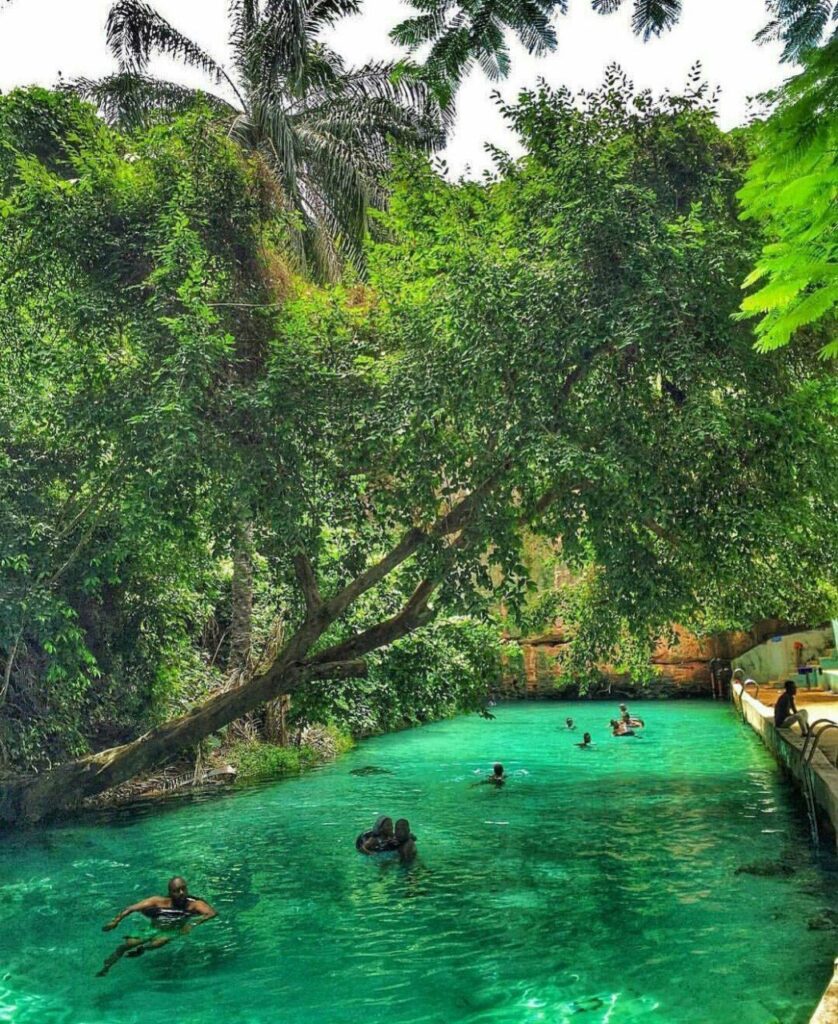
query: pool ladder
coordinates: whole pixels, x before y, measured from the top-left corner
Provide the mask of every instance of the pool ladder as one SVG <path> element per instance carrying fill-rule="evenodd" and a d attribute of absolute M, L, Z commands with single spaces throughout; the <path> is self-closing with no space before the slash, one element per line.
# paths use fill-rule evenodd
<path fill-rule="evenodd" d="M 734 699 L 734 705 L 738 708 L 742 721 L 745 722 L 745 717 L 743 696 L 748 686 L 754 687 L 754 698 L 757 699 L 759 692 L 759 686 L 754 680 L 749 680 L 741 683 L 734 681 L 732 685 L 732 692 Z M 738 705 L 737 702 L 737 695 L 738 697 Z M 739 688 L 737 689 L 737 683 Z"/>
<path fill-rule="evenodd" d="M 801 752 L 802 760 L 804 791 L 812 836 L 815 845 L 819 845 L 819 831 L 817 817 L 817 807 L 814 791 L 814 772 L 812 766 L 813 757 L 822 736 L 830 729 L 838 729 L 838 723 L 828 719 L 819 719 L 809 725 L 809 730 L 804 737 L 803 746 Z M 838 769 L 838 754 L 834 766 Z"/>

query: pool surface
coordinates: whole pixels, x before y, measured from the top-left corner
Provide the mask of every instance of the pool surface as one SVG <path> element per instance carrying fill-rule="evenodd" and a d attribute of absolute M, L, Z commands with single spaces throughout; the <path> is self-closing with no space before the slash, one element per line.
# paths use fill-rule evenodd
<path fill-rule="evenodd" d="M 838 932 L 808 929 L 809 920 L 838 909 L 838 869 L 833 855 L 811 851 L 805 815 L 767 752 L 726 706 L 687 702 L 636 704 L 647 725 L 643 739 L 613 739 L 605 726 L 617 709 L 605 703 L 503 704 L 494 721 L 465 717 L 365 742 L 338 762 L 295 779 L 202 801 L 180 802 L 7 837 L 0 842 L 0 1021 L 21 1024 L 275 1024 L 523 1024 L 527 1022 L 639 1024 L 806 1024 L 830 976 Z M 219 910 L 220 918 L 136 960 L 122 959 L 105 979 L 94 975 L 122 935 L 148 931 L 141 917 L 130 918 L 108 935 L 100 927 L 125 905 L 164 889 L 176 872 Z M 354 837 L 381 813 L 409 817 L 421 858 L 410 868 L 359 856 Z M 510 776 L 504 789 L 469 785 L 501 760 Z M 735 874 L 737 866 L 786 864 L 788 875 Z M 594 733 L 594 750 L 575 748 L 584 728 Z M 576 734 L 563 729 L 566 714 L 579 721 Z M 370 766 L 384 771 L 351 774 Z"/>

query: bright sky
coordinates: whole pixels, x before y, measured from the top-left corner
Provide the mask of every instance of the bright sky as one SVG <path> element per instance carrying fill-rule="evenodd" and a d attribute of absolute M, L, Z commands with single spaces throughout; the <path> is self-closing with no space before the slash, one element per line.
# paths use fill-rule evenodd
<path fill-rule="evenodd" d="M 694 61 L 701 61 L 706 79 L 722 88 L 719 110 L 721 126 L 729 129 L 747 118 L 747 98 L 778 85 L 793 69 L 779 63 L 779 44 L 759 47 L 751 39 L 767 19 L 764 0 L 684 0 L 684 15 L 673 32 L 645 44 L 630 32 L 631 2 L 617 15 L 603 16 L 592 12 L 589 0 L 570 0 L 571 15 L 558 17 L 559 51 L 537 60 L 516 48 L 511 77 L 498 87 L 505 100 L 512 100 L 520 89 L 534 85 L 539 77 L 574 90 L 596 87 L 608 62 L 618 61 L 639 87 L 678 90 Z M 54 84 L 60 70 L 65 78 L 98 76 L 114 69 L 104 41 L 104 25 L 111 0 L 0 0 L 0 91 L 22 84 Z M 483 148 L 487 141 L 516 153 L 515 138 L 507 131 L 490 94 L 495 87 L 477 69 L 459 92 L 457 123 L 444 157 L 455 175 L 468 170 L 473 175 L 491 164 Z M 353 63 L 396 57 L 397 52 L 387 38 L 388 30 L 407 13 L 401 0 L 366 0 L 362 16 L 344 20 L 331 42 Z M 151 0 L 161 14 L 223 61 L 226 56 L 226 0 Z M 189 85 L 201 80 L 164 61 L 154 66 L 155 72 Z"/>

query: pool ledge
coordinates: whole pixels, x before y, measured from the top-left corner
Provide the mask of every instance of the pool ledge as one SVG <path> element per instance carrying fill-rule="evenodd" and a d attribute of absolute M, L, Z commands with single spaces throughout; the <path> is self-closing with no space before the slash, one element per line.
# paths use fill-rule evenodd
<path fill-rule="evenodd" d="M 747 693 L 740 695 L 737 688 L 735 703 L 741 710 L 744 719 L 762 739 L 766 746 L 787 769 L 801 789 L 805 785 L 802 753 L 803 737 L 795 730 L 777 730 L 773 720 L 773 710 Z M 817 749 L 810 761 L 812 793 L 822 817 L 829 822 L 832 834 L 838 843 L 838 769 Z"/>
<path fill-rule="evenodd" d="M 734 704 L 740 708 L 744 719 L 762 739 L 765 744 L 786 768 L 800 788 L 804 787 L 804 770 L 802 754 L 803 740 L 799 733 L 788 730 L 778 730 L 773 723 L 773 710 L 735 687 Z M 823 754 L 816 750 L 810 765 L 813 796 L 822 814 L 830 822 L 833 834 L 838 842 L 838 771 Z M 838 959 L 836 959 L 832 979 L 811 1019 L 810 1024 L 838 1024 Z"/>
<path fill-rule="evenodd" d="M 836 1024 L 838 1020 L 838 959 L 836 959 L 834 975 L 831 983 L 825 992 L 809 1024 Z"/>

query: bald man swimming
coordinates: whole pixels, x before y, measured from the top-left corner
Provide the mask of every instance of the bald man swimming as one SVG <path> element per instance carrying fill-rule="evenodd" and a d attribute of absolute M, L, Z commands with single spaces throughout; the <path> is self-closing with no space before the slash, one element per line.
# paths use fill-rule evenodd
<path fill-rule="evenodd" d="M 189 896 L 186 880 L 176 875 L 168 882 L 168 896 L 153 896 L 128 906 L 102 927 L 104 932 L 110 931 L 117 927 L 122 920 L 136 911 L 149 919 L 155 927 L 163 928 L 179 927 L 179 933 L 185 935 L 195 926 L 216 917 L 217 913 L 212 906 L 200 898 Z M 129 935 L 106 960 L 98 975 L 103 977 L 124 954 L 135 957 L 143 954 L 146 950 L 159 948 L 171 941 L 172 935 L 142 938 Z"/>

